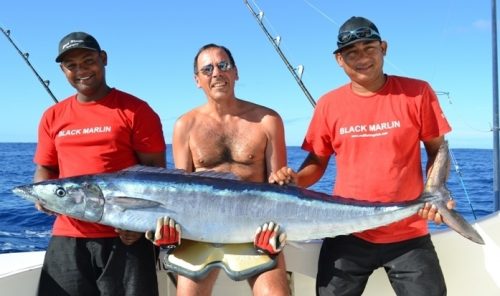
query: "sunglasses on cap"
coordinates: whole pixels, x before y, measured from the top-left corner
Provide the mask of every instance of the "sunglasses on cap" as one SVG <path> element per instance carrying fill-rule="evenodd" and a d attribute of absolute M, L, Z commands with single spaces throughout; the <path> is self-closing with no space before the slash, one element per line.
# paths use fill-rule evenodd
<path fill-rule="evenodd" d="M 233 66 L 230 62 L 226 61 L 221 61 L 214 66 L 214 65 L 210 64 L 206 65 L 199 69 L 195 74 L 197 74 L 200 72 L 205 75 L 208 76 L 212 75 L 216 65 L 219 70 L 225 72 L 233 68 Z"/>
<path fill-rule="evenodd" d="M 359 38 L 367 38 L 374 37 L 374 39 L 380 39 L 380 36 L 378 32 L 368 27 L 364 27 L 354 30 L 348 31 L 340 33 L 339 32 L 338 39 L 339 44 L 343 44 Z"/>

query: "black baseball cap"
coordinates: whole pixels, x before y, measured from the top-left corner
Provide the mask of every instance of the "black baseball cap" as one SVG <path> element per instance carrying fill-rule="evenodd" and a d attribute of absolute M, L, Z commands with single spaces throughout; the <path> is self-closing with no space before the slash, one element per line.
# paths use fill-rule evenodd
<path fill-rule="evenodd" d="M 337 44 L 338 48 L 333 52 L 336 54 L 344 48 L 357 42 L 364 41 L 378 40 L 381 41 L 381 38 L 377 27 L 369 20 L 365 18 L 361 17 L 356 17 L 354 16 L 349 19 L 340 27 L 337 39 Z"/>
<path fill-rule="evenodd" d="M 84 32 L 72 32 L 62 38 L 59 44 L 59 51 L 58 55 L 55 60 L 56 62 L 60 63 L 64 54 L 71 50 L 76 49 L 87 49 L 97 51 L 101 51 L 100 47 L 96 39 L 92 36 Z"/>

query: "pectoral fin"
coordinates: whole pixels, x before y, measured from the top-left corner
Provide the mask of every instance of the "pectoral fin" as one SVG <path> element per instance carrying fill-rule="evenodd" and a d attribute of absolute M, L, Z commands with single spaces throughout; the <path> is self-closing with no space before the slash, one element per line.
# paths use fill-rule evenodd
<path fill-rule="evenodd" d="M 144 199 L 140 198 L 126 197 L 114 197 L 107 200 L 105 201 L 109 204 L 118 209 L 122 211 L 124 211 L 128 209 L 149 208 L 161 206 L 161 203 L 154 201 Z"/>

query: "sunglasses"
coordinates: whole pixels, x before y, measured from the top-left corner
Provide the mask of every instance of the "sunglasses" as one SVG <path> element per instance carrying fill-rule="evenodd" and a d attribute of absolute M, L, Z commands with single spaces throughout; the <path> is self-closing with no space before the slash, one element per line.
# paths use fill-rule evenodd
<path fill-rule="evenodd" d="M 205 75 L 208 76 L 212 75 L 215 67 L 211 64 L 208 64 L 199 69 L 195 74 L 197 74 L 200 72 Z M 230 62 L 226 61 L 222 61 L 216 64 L 216 65 L 218 69 L 224 72 L 225 72 L 233 68 L 233 66 Z"/>
<path fill-rule="evenodd" d="M 338 43 L 343 44 L 359 38 L 368 38 L 376 36 L 379 40 L 380 39 L 380 35 L 374 30 L 370 28 L 366 27 L 362 27 L 355 30 L 348 31 L 340 33 L 338 36 Z"/>

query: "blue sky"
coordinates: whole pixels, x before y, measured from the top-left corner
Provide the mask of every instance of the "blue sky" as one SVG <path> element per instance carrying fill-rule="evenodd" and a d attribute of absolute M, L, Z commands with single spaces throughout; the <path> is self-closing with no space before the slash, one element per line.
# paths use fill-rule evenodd
<path fill-rule="evenodd" d="M 21 50 L 30 54 L 30 61 L 43 79 L 50 80 L 50 88 L 59 101 L 74 93 L 54 60 L 60 38 L 72 31 L 85 31 L 97 38 L 102 48 L 108 52 L 107 80 L 109 85 L 131 93 L 149 102 L 161 117 L 167 142 L 171 143 L 172 128 L 177 116 L 206 101 L 202 91 L 195 86 L 192 71 L 193 58 L 199 48 L 206 43 L 216 43 L 227 46 L 232 52 L 237 64 L 240 79 L 236 87 L 237 96 L 269 107 L 279 112 L 285 123 L 287 145 L 300 145 L 312 114 L 312 107 L 242 0 L 182 1 L 63 1 L 7 0 L 2 2 L 0 13 L 0 27 L 11 30 L 11 35 Z M 382 37 L 389 45 L 384 72 L 427 80 L 437 92 L 450 94 L 438 96 L 453 129 L 448 137 L 451 148 L 492 148 L 492 126 L 491 1 L 448 0 L 392 1 L 354 0 L 350 1 L 318 0 L 249 0 L 253 8 L 264 12 L 264 23 L 273 36 L 281 36 L 281 48 L 293 66 L 304 65 L 303 82 L 316 101 L 324 93 L 347 82 L 345 74 L 333 59 L 332 51 L 336 48 L 336 36 L 340 25 L 351 16 L 363 16 L 372 20 L 378 27 Z M 5 37 L 0 34 L 0 142 L 36 142 L 37 125 L 42 112 L 54 102 L 32 72 Z"/>

